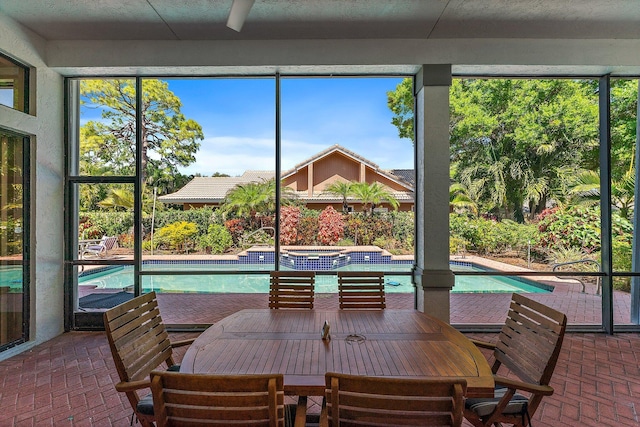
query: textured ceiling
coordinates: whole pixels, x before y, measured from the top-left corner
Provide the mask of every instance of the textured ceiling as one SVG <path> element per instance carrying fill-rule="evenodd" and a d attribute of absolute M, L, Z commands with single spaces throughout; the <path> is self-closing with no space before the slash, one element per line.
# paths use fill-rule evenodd
<path fill-rule="evenodd" d="M 640 0 L 347 0 L 256 0 L 240 34 L 225 26 L 232 0 L 1 0 L 0 12 L 19 22 L 47 40 L 230 40 L 361 39 L 395 38 L 412 39 L 501 38 L 595 39 L 640 39 Z"/>

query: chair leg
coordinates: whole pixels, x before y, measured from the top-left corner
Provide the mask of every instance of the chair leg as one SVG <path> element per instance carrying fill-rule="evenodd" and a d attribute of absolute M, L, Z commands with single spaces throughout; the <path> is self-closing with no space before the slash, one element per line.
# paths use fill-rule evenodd
<path fill-rule="evenodd" d="M 306 424 L 307 400 L 307 396 L 299 396 L 297 405 L 296 410 L 296 415 L 294 423 L 294 427 L 304 427 Z"/>

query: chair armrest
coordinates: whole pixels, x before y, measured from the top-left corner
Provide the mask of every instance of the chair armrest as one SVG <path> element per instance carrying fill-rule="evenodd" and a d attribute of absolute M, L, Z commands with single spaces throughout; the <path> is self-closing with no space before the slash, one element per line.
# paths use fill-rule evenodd
<path fill-rule="evenodd" d="M 493 350 L 496 348 L 496 345 L 492 343 L 487 342 L 473 339 L 468 339 L 476 346 L 482 348 Z"/>
<path fill-rule="evenodd" d="M 195 338 L 191 338 L 191 339 L 182 340 L 171 342 L 171 347 L 174 348 L 188 345 L 192 344 L 195 340 Z"/>
<path fill-rule="evenodd" d="M 151 387 L 149 380 L 138 380 L 136 381 L 120 382 L 115 385 L 115 389 L 119 392 L 129 392 Z"/>
<path fill-rule="evenodd" d="M 542 385 L 530 383 L 527 383 L 512 379 L 498 376 L 494 376 L 494 380 L 496 385 L 500 385 L 512 389 L 522 390 L 528 392 L 545 396 L 553 395 L 554 389 L 547 385 Z"/>
<path fill-rule="evenodd" d="M 307 396 L 299 396 L 297 405 L 296 410 L 296 415 L 294 423 L 294 427 L 305 427 L 306 425 L 307 400 Z"/>

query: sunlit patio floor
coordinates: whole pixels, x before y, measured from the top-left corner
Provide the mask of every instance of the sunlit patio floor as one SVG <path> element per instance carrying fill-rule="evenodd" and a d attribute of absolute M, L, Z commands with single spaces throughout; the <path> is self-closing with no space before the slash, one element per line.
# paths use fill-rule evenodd
<path fill-rule="evenodd" d="M 131 412 L 128 403 L 114 388 L 117 377 L 105 335 L 100 332 L 70 332 L 62 335 L 13 358 L 0 362 L 0 426 L 129 426 Z M 640 426 L 640 334 L 619 334 L 569 333 L 566 338 L 552 382 L 556 391 L 553 397 L 545 399 L 533 419 L 533 426 Z M 195 294 L 159 294 L 159 300 L 165 323 L 213 323 L 241 308 L 266 307 L 266 295 L 246 294 L 199 295 Z M 455 295 L 451 297 L 452 323 L 485 322 L 503 323 L 510 295 Z M 567 293 L 540 297 L 544 303 L 567 309 L 572 322 L 599 319 L 600 296 L 567 291 Z M 413 308 L 413 298 L 411 294 L 388 294 L 389 308 Z M 317 308 L 337 308 L 335 295 L 317 295 Z M 172 333 L 172 338 L 177 339 L 195 335 L 190 333 Z M 496 338 L 494 334 L 472 335 L 489 341 Z M 319 411 L 316 399 L 311 403 L 310 412 Z"/>

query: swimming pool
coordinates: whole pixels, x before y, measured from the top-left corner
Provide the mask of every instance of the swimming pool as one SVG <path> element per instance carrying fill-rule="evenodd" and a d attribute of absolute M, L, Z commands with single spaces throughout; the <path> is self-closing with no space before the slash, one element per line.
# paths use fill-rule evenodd
<path fill-rule="evenodd" d="M 267 293 L 269 288 L 269 275 L 236 273 L 234 274 L 196 275 L 142 275 L 142 285 L 144 292 L 155 290 L 157 292 L 237 293 Z M 551 287 L 521 278 L 493 276 L 456 276 L 453 293 L 510 293 L 515 292 L 538 293 L 550 292 Z M 385 271 L 385 290 L 389 293 L 409 293 L 414 291 L 410 276 L 396 273 L 410 273 L 412 264 L 352 264 L 338 269 L 344 271 Z M 85 271 L 79 279 L 79 285 L 103 289 L 122 289 L 133 285 L 133 266 L 119 266 L 101 269 L 95 272 Z M 229 270 L 229 265 L 198 263 L 161 263 L 155 262 L 144 265 L 144 271 L 187 271 L 196 269 L 218 271 Z M 333 275 L 316 275 L 316 293 L 337 293 L 337 277 Z M 244 264 L 233 266 L 236 271 L 269 271 L 273 265 L 256 265 Z M 469 264 L 464 265 L 451 264 L 453 271 L 486 271 Z"/>

